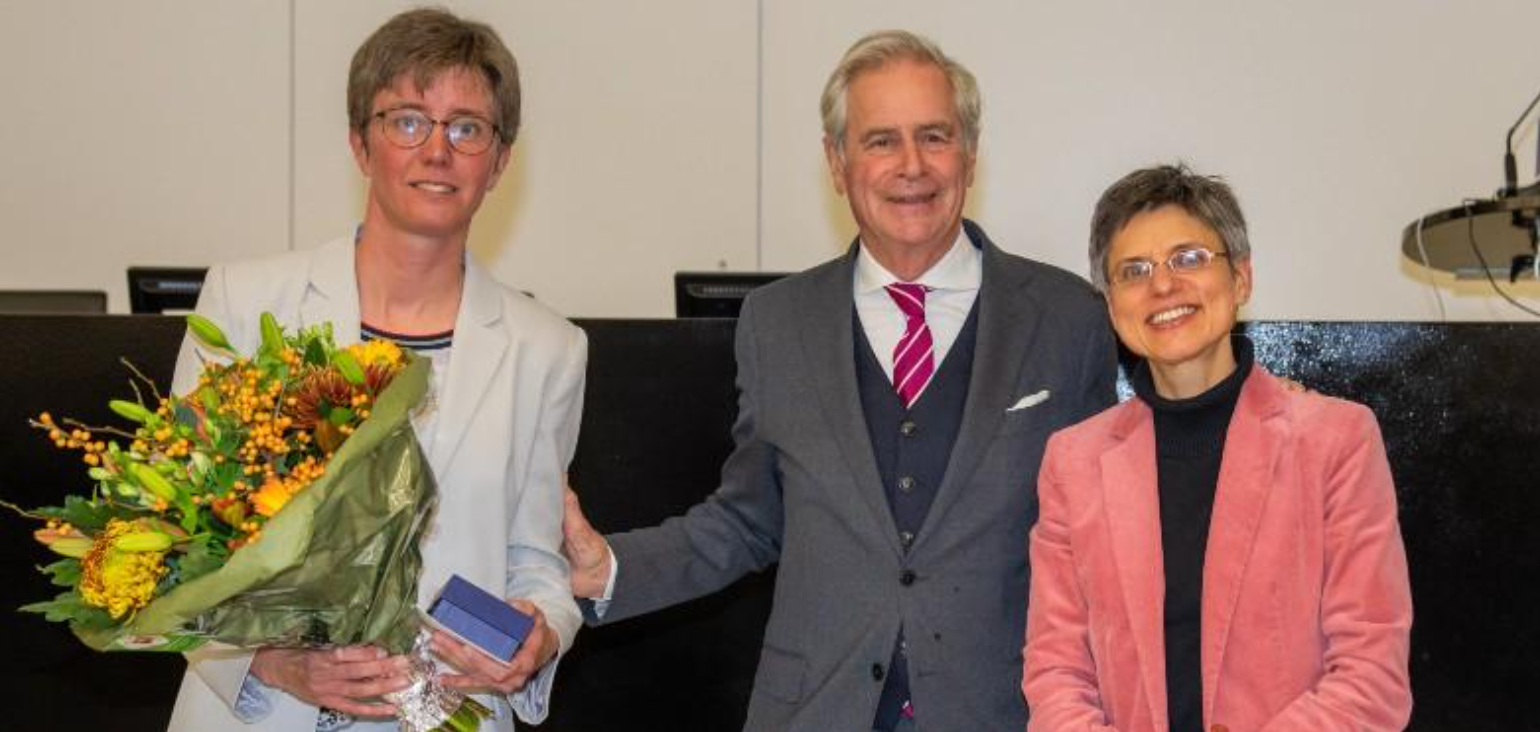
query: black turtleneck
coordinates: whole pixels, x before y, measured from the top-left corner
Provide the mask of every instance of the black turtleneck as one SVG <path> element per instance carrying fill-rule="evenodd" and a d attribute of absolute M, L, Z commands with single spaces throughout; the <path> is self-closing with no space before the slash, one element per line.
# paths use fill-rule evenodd
<path fill-rule="evenodd" d="M 1172 732 L 1202 732 L 1201 637 L 1202 578 L 1207 539 L 1227 430 L 1242 387 L 1254 364 L 1253 348 L 1248 339 L 1237 335 L 1232 341 L 1237 370 L 1203 393 L 1187 399 L 1169 400 L 1157 395 L 1148 365 L 1140 362 L 1131 379 L 1136 396 L 1151 408 L 1154 415 L 1162 553 L 1165 575 L 1164 628 L 1166 652 L 1165 665 L 1169 727 Z"/>

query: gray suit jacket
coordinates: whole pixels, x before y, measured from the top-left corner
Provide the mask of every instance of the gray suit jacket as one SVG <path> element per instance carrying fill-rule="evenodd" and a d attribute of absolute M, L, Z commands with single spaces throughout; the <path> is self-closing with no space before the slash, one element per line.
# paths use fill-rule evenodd
<path fill-rule="evenodd" d="M 658 526 L 608 537 L 621 565 L 606 622 L 644 613 L 715 591 L 745 574 L 779 562 L 775 592 L 745 730 L 835 732 L 870 730 L 888 662 L 901 626 L 907 639 L 912 696 L 920 729 L 937 731 L 1022 730 L 1028 717 L 1020 686 L 1029 573 L 1026 536 L 1037 515 L 1036 475 L 1049 434 L 1114 404 L 1115 351 L 1103 304 L 1084 281 L 1061 270 L 1001 252 L 969 221 L 968 233 L 984 250 L 976 352 L 962 426 L 933 506 L 908 555 L 902 550 L 883 490 L 857 391 L 853 325 L 854 245 L 844 257 L 755 291 L 744 305 L 736 336 L 739 400 L 734 451 L 723 468 L 720 488 L 705 502 Z"/>
<path fill-rule="evenodd" d="M 418 599 L 424 606 L 452 574 L 459 574 L 492 593 L 532 599 L 558 634 L 563 652 L 571 646 L 582 619 L 570 593 L 565 560 L 561 557 L 562 475 L 574 453 L 581 410 L 587 351 L 584 332 L 529 298 L 497 282 L 473 261 L 468 261 L 450 365 L 436 403 L 438 425 L 432 442 L 423 446 L 440 488 L 439 503 L 422 545 L 424 564 Z M 339 346 L 358 342 L 360 320 L 352 236 L 315 249 L 211 268 L 197 310 L 221 324 L 234 347 L 249 354 L 260 339 L 258 316 L 267 310 L 289 328 L 332 322 Z M 169 728 L 173 732 L 313 730 L 319 710 L 281 692 L 273 692 L 271 714 L 253 725 L 240 722 L 233 712 L 252 654 L 228 648 L 203 648 L 191 655 Z M 511 697 L 483 698 L 500 716 L 482 729 L 512 732 L 514 712 L 534 723 L 545 717 L 554 661 L 522 692 Z M 202 356 L 189 338 L 180 352 L 172 389 L 183 394 L 195 384 Z M 349 732 L 396 729 L 394 722 L 358 721 Z"/>

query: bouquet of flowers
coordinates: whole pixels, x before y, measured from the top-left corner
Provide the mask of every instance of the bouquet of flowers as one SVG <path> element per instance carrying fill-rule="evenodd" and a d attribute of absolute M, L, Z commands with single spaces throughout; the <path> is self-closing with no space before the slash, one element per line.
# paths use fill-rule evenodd
<path fill-rule="evenodd" d="M 413 656 L 413 688 L 393 696 L 404 730 L 474 730 L 490 710 L 438 683 L 415 600 L 422 559 L 417 546 L 437 495 L 435 483 L 410 426 L 409 413 L 427 392 L 429 363 L 383 340 L 338 349 L 328 324 L 287 334 L 270 314 L 262 314 L 260 348 L 249 357 L 235 352 L 215 323 L 189 315 L 189 330 L 207 349 L 229 355 L 230 361 L 204 363 L 197 386 L 188 394 L 163 396 L 143 377 L 150 399 L 135 385 L 136 399 L 110 402 L 112 410 L 132 423 L 132 428 L 94 427 L 41 414 L 31 423 L 62 449 L 79 450 L 95 489 L 89 497 L 67 496 L 62 505 L 22 512 L 45 523 L 34 536 L 61 557 L 42 569 L 63 592 L 54 599 L 22 607 L 68 625 L 92 649 L 186 651 L 211 640 L 243 647 L 371 644 Z"/>

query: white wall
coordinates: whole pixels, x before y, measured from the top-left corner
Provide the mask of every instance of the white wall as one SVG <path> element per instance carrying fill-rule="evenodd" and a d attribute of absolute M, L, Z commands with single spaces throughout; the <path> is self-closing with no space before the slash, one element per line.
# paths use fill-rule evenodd
<path fill-rule="evenodd" d="M 471 249 L 503 280 L 574 316 L 671 316 L 673 307 L 672 273 L 682 269 L 755 269 L 755 4 L 712 0 L 671 0 L 664 11 L 647 2 L 488 2 L 456 2 L 456 9 L 496 27 L 519 60 L 524 88 L 524 118 L 511 166 L 476 218 Z M 300 2 L 297 7 L 296 104 L 297 111 L 296 243 L 302 247 L 350 233 L 363 205 L 364 188 L 346 143 L 345 97 L 347 66 L 356 47 L 389 16 L 415 3 L 393 2 Z"/>
<path fill-rule="evenodd" d="M 1259 279 L 1250 318 L 1436 320 L 1440 312 L 1422 270 L 1400 258 L 1400 231 L 1417 216 L 1490 194 L 1500 183 L 1502 135 L 1540 84 L 1533 51 L 1540 28 L 1540 2 L 1399 0 L 1259 2 L 1097 0 L 1076 4 L 986 0 L 949 4 L 908 0 L 708 0 L 551 2 L 482 0 L 449 5 L 496 26 L 520 59 L 526 90 L 526 121 L 511 170 L 478 217 L 472 248 L 500 277 L 574 316 L 667 316 L 672 312 L 671 273 L 677 269 L 800 269 L 839 253 L 854 229 L 823 168 L 816 99 L 828 72 L 850 41 L 872 29 L 903 26 L 930 35 L 978 74 L 986 101 L 980 169 L 969 210 L 1005 248 L 1083 272 L 1086 221 L 1098 192 L 1131 167 L 1180 158 L 1233 181 L 1251 220 Z M 115 311 L 126 310 L 122 270 L 129 264 L 195 264 L 317 244 L 351 230 L 364 190 L 347 152 L 343 96 L 348 57 L 368 32 L 407 2 L 32 1 L 0 4 L 0 141 L 0 220 L 6 221 L 0 287 L 89 287 L 109 290 Z M 1450 319 L 1529 319 L 1480 287 L 1439 279 Z M 1534 127 L 1524 133 L 1523 177 L 1533 177 Z M 1515 290 L 1537 304 L 1540 288 L 1528 283 Z"/>
<path fill-rule="evenodd" d="M 0 233 L 0 288 L 84 288 L 108 290 L 116 310 L 127 310 L 125 269 L 129 264 L 196 263 L 273 251 L 287 246 L 289 93 L 287 71 L 289 24 L 286 6 L 274 2 L 207 3 L 178 0 L 7 2 L 0 5 Z"/>

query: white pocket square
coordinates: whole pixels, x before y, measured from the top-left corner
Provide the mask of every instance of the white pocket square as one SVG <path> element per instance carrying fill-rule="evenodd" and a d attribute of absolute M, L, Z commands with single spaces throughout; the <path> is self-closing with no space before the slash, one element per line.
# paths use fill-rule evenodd
<path fill-rule="evenodd" d="M 1023 397 L 1014 404 L 1006 409 L 1007 412 L 1011 412 L 1029 408 L 1047 401 L 1051 395 L 1049 390 L 1045 389 Z"/>

